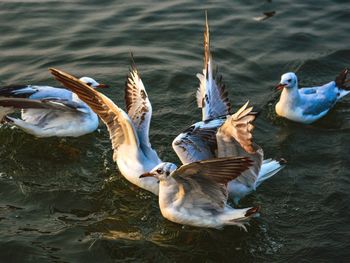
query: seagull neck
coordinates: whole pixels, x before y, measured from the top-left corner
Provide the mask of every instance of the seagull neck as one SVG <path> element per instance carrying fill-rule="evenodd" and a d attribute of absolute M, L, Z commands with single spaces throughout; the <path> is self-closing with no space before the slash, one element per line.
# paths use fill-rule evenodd
<path fill-rule="evenodd" d="M 299 102 L 300 98 L 299 91 L 298 92 L 298 87 L 297 83 L 294 87 L 290 88 L 284 88 L 281 95 L 281 100 L 285 103 L 291 104 L 295 104 Z"/>
<path fill-rule="evenodd" d="M 172 178 L 167 179 L 169 180 L 163 180 L 159 182 L 159 203 L 160 207 L 166 207 L 172 204 L 176 201 L 179 190 L 179 188 L 178 183 Z"/>

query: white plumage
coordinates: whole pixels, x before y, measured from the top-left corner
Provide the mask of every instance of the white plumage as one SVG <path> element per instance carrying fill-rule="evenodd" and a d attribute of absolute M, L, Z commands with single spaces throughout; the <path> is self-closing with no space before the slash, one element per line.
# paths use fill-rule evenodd
<path fill-rule="evenodd" d="M 235 225 L 246 229 L 244 224 L 248 222 L 251 217 L 258 215 L 258 208 L 235 209 L 227 204 L 227 183 L 238 176 L 251 165 L 251 161 L 249 158 L 239 157 L 231 157 L 227 158 L 220 158 L 192 163 L 184 165 L 178 168 L 174 164 L 168 163 L 162 163 L 158 165 L 151 171 L 140 176 L 143 179 L 154 177 L 160 181 L 159 186 L 159 204 L 162 215 L 169 220 L 176 223 L 200 227 L 217 228 L 221 228 L 226 225 Z"/>
<path fill-rule="evenodd" d="M 200 82 L 197 92 L 197 104 L 202 110 L 202 121 L 194 124 L 175 138 L 173 142 L 173 147 L 179 158 L 183 164 L 220 157 L 241 156 L 245 156 L 249 157 L 253 160 L 254 165 L 240 176 L 228 184 L 229 193 L 231 198 L 237 203 L 242 198 L 256 189 L 262 182 L 275 174 L 283 168 L 283 161 L 278 161 L 271 159 L 263 160 L 264 155 L 262 148 L 253 142 L 252 131 L 254 127 L 252 123 L 256 116 L 252 109 L 247 103 L 234 114 L 230 114 L 231 108 L 227 92 L 218 71 L 215 72 L 213 68 L 213 60 L 210 52 L 208 19 L 206 20 L 204 35 L 204 65 L 203 74 L 196 74 Z"/>
<path fill-rule="evenodd" d="M 344 84 L 348 81 L 346 79 L 348 72 L 345 68 L 335 80 L 321 86 L 309 87 L 298 89 L 298 80 L 296 74 L 292 72 L 282 74 L 280 84 L 276 87 L 282 91 L 282 92 L 279 100 L 275 107 L 276 113 L 281 116 L 296 122 L 300 122 L 305 124 L 309 124 L 314 122 L 326 115 L 333 106 L 343 97 L 350 93 L 349 88 Z"/>
<path fill-rule="evenodd" d="M 67 89 L 48 86 L 28 85 L 5 86 L 0 89 L 0 119 L 9 124 L 17 127 L 28 133 L 38 137 L 49 137 L 54 136 L 63 137 L 68 136 L 77 137 L 92 132 L 98 128 L 98 117 L 90 108 L 73 93 Z M 105 87 L 106 85 L 100 84 L 88 77 L 84 77 L 80 79 L 94 88 Z M 21 119 L 8 116 L 17 109 L 21 109 Z"/>

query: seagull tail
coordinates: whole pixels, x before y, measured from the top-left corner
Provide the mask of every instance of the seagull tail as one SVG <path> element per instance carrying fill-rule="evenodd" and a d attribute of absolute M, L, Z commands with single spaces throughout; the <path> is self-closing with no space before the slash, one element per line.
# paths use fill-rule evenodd
<path fill-rule="evenodd" d="M 12 107 L 2 107 L 0 103 L 0 123 L 4 123 L 7 122 L 7 115 L 13 113 L 14 111 Z"/>
<path fill-rule="evenodd" d="M 348 72 L 349 70 L 346 68 L 344 68 L 336 78 L 335 80 L 336 86 L 340 89 L 347 90 L 345 91 L 350 91 L 350 86 L 348 86 L 345 84 L 350 82 L 349 78 L 348 80 L 347 78 Z"/>
<path fill-rule="evenodd" d="M 255 184 L 255 188 L 256 188 L 264 181 L 268 179 L 284 168 L 286 163 L 287 163 L 285 159 L 284 160 L 283 158 L 278 161 L 273 159 L 268 159 L 264 160 L 262 166 Z"/>
<path fill-rule="evenodd" d="M 226 213 L 225 212 L 225 216 L 224 220 L 226 225 L 235 225 L 242 228 L 246 231 L 248 231 L 247 230 L 246 226 L 251 218 L 259 216 L 260 206 L 256 206 L 258 207 L 253 207 L 242 209 L 233 209 Z"/>

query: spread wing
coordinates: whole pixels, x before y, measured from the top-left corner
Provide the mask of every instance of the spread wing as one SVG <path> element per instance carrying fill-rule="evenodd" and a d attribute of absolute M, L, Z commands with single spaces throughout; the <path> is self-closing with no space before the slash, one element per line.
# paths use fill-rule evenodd
<path fill-rule="evenodd" d="M 138 136 L 140 142 L 140 146 L 143 151 L 147 157 L 157 162 L 161 162 L 160 161 L 157 154 L 151 147 L 149 139 L 149 131 L 152 113 L 152 107 L 145 88 L 135 64 L 132 59 L 132 64 L 129 71 L 125 85 L 125 101 L 127 112 L 129 116 L 132 121 Z"/>
<path fill-rule="evenodd" d="M 111 101 L 111 100 L 101 93 L 95 90 L 83 82 L 69 74 L 53 68 L 49 68 L 50 71 L 56 79 L 60 82 L 67 88 L 77 94 L 79 98 L 87 104 L 102 120 L 106 125 L 108 129 L 114 152 L 113 160 L 116 160 L 119 146 L 126 145 L 139 148 L 139 141 L 132 123 L 128 115 Z"/>
<path fill-rule="evenodd" d="M 202 121 L 206 120 L 229 114 L 231 107 L 226 89 L 221 76 L 218 71 L 214 72 L 213 67 L 213 60 L 210 51 L 209 27 L 208 25 L 207 14 L 204 35 L 204 65 L 203 74 L 198 73 L 197 76 L 200 82 L 196 97 L 197 97 L 197 103 L 198 107 L 202 109 Z"/>
<path fill-rule="evenodd" d="M 252 122 L 256 119 L 256 114 L 253 110 L 253 107 L 248 107 L 249 101 L 241 107 L 236 113 L 228 117 L 225 122 L 218 131 L 217 135 L 218 145 L 220 141 L 221 142 L 234 142 L 238 147 L 243 148 L 246 152 L 250 153 L 254 153 L 253 144 L 253 137 L 252 132 L 254 128 Z M 219 151 L 219 154 L 224 154 L 224 152 L 229 151 L 229 147 L 225 147 L 224 143 Z"/>
<path fill-rule="evenodd" d="M 183 164 L 204 160 L 215 158 L 217 150 L 216 134 L 219 127 L 225 122 L 225 118 L 219 118 L 204 122 L 198 122 L 191 126 L 180 134 L 175 138 L 172 144 L 174 150 Z"/>
<path fill-rule="evenodd" d="M 225 123 L 220 127 L 216 135 L 218 147 L 218 157 L 241 156 L 249 157 L 252 161 L 253 165 L 240 176 L 236 179 L 250 185 L 254 184 L 259 174 L 263 159 L 263 152 L 262 148 L 253 142 L 252 132 L 254 128 L 252 123 L 256 117 L 256 113 L 252 111 L 253 107 L 248 107 L 248 102 L 241 107 L 238 111 L 227 119 Z"/>
<path fill-rule="evenodd" d="M 149 130 L 152 113 L 152 107 L 150 102 L 146 91 L 137 69 L 134 63 L 132 63 L 125 85 L 125 101 L 127 112 L 129 116 L 133 123 L 139 137 L 140 144 L 150 145 L 149 140 Z"/>
<path fill-rule="evenodd" d="M 230 181 L 236 178 L 251 165 L 251 159 L 244 157 L 231 157 L 227 158 L 221 158 L 197 162 L 184 165 L 172 173 L 172 175 L 179 185 L 180 189 L 179 193 L 182 194 L 180 204 L 186 208 L 198 208 L 212 210 L 219 210 L 224 208 L 227 200 L 227 189 L 226 184 Z"/>

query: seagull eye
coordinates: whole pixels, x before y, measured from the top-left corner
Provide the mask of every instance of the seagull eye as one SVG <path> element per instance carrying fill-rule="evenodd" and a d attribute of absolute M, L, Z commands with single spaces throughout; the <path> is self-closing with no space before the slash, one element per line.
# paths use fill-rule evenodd
<path fill-rule="evenodd" d="M 287 80 L 289 84 L 292 80 L 290 79 L 289 79 Z"/>
<path fill-rule="evenodd" d="M 159 168 L 155 171 L 159 174 L 163 173 L 162 172 L 162 169 L 160 168 Z"/>
<path fill-rule="evenodd" d="M 92 84 L 93 83 L 90 82 L 86 83 L 88 86 L 91 86 Z"/>

